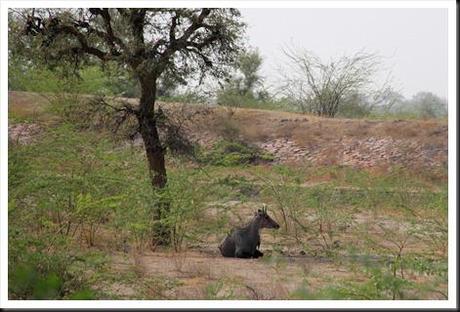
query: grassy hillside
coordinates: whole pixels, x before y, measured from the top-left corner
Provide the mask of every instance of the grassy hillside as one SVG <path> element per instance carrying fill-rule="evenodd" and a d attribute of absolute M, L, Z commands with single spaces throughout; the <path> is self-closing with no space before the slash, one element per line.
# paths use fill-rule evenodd
<path fill-rule="evenodd" d="M 81 117 L 64 115 L 54 109 L 61 99 L 31 93 L 9 92 L 9 298 L 140 299 L 447 299 L 447 120 L 364 120 L 326 119 L 308 115 L 250 109 L 233 109 L 174 103 L 159 103 L 166 112 L 182 120 L 183 132 L 193 144 L 193 156 L 169 153 L 167 157 L 168 187 L 161 193 L 151 191 L 141 140 L 125 141 L 103 127 L 82 127 Z M 263 202 L 267 204 L 269 213 L 282 227 L 278 230 L 263 230 L 261 249 L 266 255 L 260 259 L 230 259 L 220 256 L 217 246 L 232 227 L 248 222 Z M 165 198 L 171 202 L 171 212 L 166 219 L 174 228 L 174 244 L 169 248 L 151 248 L 149 236 L 152 227 L 151 210 L 156 201 Z"/>

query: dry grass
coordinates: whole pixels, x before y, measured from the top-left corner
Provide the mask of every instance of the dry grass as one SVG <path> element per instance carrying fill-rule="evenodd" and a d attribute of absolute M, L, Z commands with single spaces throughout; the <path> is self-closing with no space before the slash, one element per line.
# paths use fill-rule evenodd
<path fill-rule="evenodd" d="M 292 262 L 288 263 L 282 260 L 276 260 L 272 262 L 256 260 L 232 259 L 217 257 L 204 253 L 189 251 L 180 270 L 177 270 L 175 263 L 168 260 L 177 255 L 164 250 L 164 252 L 147 253 L 139 257 L 135 262 L 142 262 L 143 272 L 137 277 L 145 279 L 156 277 L 160 277 L 166 280 L 176 280 L 180 281 L 170 295 L 176 299 L 206 299 L 208 285 L 220 286 L 217 290 L 217 297 L 224 297 L 232 292 L 236 298 L 255 299 L 274 299 L 287 298 L 289 294 L 301 285 L 304 277 L 312 272 L 317 276 L 324 274 L 335 275 L 339 270 L 330 263 L 315 263 L 315 259 L 296 259 Z M 121 268 L 130 269 L 129 265 L 122 266 L 119 262 L 126 258 L 117 256 L 117 271 Z M 323 285 L 320 279 L 312 279 L 311 284 L 319 287 Z M 152 294 L 154 298 L 159 294 Z"/>
<path fill-rule="evenodd" d="M 8 96 L 8 109 L 9 115 L 13 114 L 14 116 L 22 118 L 32 117 L 36 117 L 42 114 L 49 102 L 47 97 L 48 96 L 30 92 L 25 92 L 9 91 Z"/>

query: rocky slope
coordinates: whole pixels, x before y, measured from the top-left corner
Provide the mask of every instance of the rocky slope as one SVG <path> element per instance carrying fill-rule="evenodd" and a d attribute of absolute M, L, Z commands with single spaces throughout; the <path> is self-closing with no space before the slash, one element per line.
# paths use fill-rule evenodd
<path fill-rule="evenodd" d="M 188 138 L 208 148 L 220 139 L 239 140 L 255 145 L 274 155 L 276 163 L 306 163 L 326 165 L 343 165 L 364 168 L 379 166 L 391 166 L 396 165 L 422 167 L 442 167 L 447 165 L 448 145 L 448 131 L 447 120 L 365 120 L 320 118 L 315 116 L 255 109 L 233 109 L 174 103 L 158 103 L 164 110 L 177 116 L 190 116 L 182 119 L 183 127 Z M 9 92 L 9 112 L 16 116 L 34 113 L 46 104 L 42 99 L 36 103 L 40 97 L 26 92 Z M 9 142 L 30 143 L 40 132 L 40 125 L 33 123 L 9 123 Z M 143 144 L 139 138 L 137 144 Z"/>

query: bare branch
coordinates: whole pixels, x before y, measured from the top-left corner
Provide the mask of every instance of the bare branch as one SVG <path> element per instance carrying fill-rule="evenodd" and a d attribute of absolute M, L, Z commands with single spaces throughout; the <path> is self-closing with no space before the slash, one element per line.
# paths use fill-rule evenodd
<path fill-rule="evenodd" d="M 319 58 L 309 51 L 294 51 L 291 47 L 283 50 L 288 60 L 288 64 L 289 71 L 282 73 L 286 82 L 283 87 L 284 93 L 295 99 L 303 111 L 309 111 L 321 115 L 332 117 L 336 115 L 345 99 L 355 93 L 361 93 L 366 97 L 370 97 L 380 92 L 380 90 L 372 87 L 374 78 L 380 64 L 378 56 L 374 54 L 361 51 L 349 56 L 343 56 L 328 63 L 323 63 Z"/>

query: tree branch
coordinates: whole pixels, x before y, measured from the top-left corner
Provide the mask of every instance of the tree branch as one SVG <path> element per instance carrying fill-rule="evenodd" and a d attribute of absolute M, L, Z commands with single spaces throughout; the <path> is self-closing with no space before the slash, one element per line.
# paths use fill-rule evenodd
<path fill-rule="evenodd" d="M 186 47 L 190 42 L 188 40 L 193 33 L 204 25 L 203 22 L 206 17 L 211 13 L 211 9 L 203 8 L 197 18 L 195 15 L 192 19 L 192 24 L 185 30 L 183 35 L 179 38 L 175 40 L 169 42 L 169 44 L 165 50 L 161 55 L 161 59 L 158 63 L 165 64 L 167 60 L 171 56 L 177 51 L 181 49 Z M 172 26 L 170 30 L 173 30 Z"/>
<path fill-rule="evenodd" d="M 126 48 L 122 40 L 114 35 L 112 27 L 111 22 L 112 19 L 108 8 L 103 8 L 105 9 L 89 9 L 90 12 L 95 15 L 100 15 L 103 19 L 104 23 L 104 27 L 106 31 L 106 33 L 102 32 L 98 32 L 104 37 L 102 38 L 113 48 L 115 47 L 115 43 L 121 48 L 126 51 Z"/>
<path fill-rule="evenodd" d="M 109 54 L 89 45 L 88 41 L 84 34 L 80 33 L 76 28 L 68 25 L 64 25 L 54 24 L 53 28 L 55 36 L 61 34 L 65 34 L 72 35 L 76 39 L 77 39 L 81 46 L 81 50 L 87 53 L 95 56 L 104 61 L 108 60 L 111 56 Z"/>

